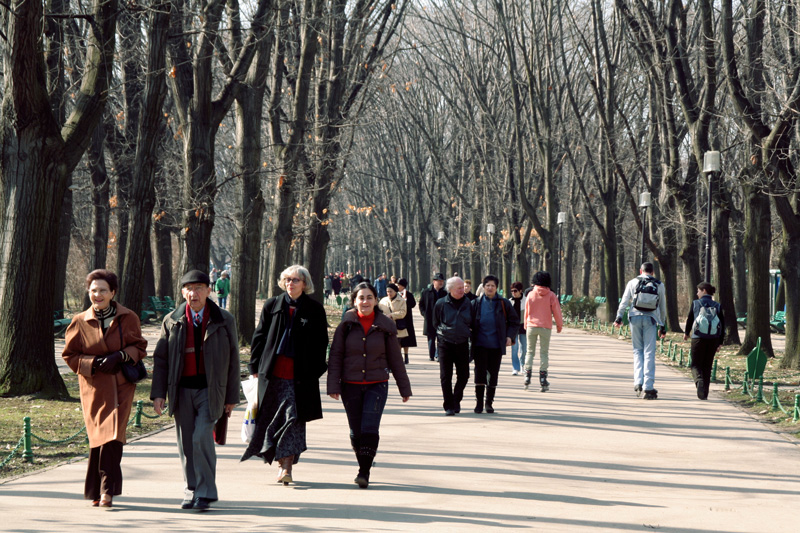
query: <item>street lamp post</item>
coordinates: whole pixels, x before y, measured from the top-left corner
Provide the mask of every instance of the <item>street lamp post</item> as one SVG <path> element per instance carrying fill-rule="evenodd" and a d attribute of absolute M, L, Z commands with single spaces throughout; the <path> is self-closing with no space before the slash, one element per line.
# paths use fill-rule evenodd
<path fill-rule="evenodd" d="M 651 193 L 646 191 L 640 194 L 640 199 L 639 206 L 642 210 L 641 253 L 641 260 L 640 264 L 646 263 L 646 249 L 645 245 L 647 228 L 646 223 L 646 215 L 647 209 L 651 204 Z"/>
<path fill-rule="evenodd" d="M 705 280 L 710 283 L 711 281 L 711 260 L 712 216 L 713 184 L 714 174 L 720 172 L 721 168 L 721 160 L 719 151 L 706 151 L 704 157 L 703 172 L 708 175 L 708 194 L 707 217 L 706 242 L 705 255 Z"/>
<path fill-rule="evenodd" d="M 493 239 L 493 235 L 495 231 L 495 227 L 493 223 L 488 223 L 486 229 L 488 236 L 489 248 L 488 253 L 487 266 L 488 274 L 492 274 L 492 259 Z"/>
<path fill-rule="evenodd" d="M 409 283 L 411 283 L 413 267 L 413 251 L 412 244 L 413 240 L 412 235 L 408 234 L 406 239 L 408 250 L 409 263 L 408 270 L 408 275 Z"/>
<path fill-rule="evenodd" d="M 556 294 L 560 299 L 561 293 L 561 288 L 562 252 L 563 230 L 564 223 L 566 222 L 566 212 L 558 212 L 557 217 L 557 223 L 559 227 L 559 235 L 557 257 L 557 289 Z"/>

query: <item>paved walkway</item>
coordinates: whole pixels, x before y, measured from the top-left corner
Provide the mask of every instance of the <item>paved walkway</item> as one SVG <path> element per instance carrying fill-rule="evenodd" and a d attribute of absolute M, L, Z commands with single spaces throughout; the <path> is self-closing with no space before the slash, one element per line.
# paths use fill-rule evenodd
<path fill-rule="evenodd" d="M 349 444 L 346 420 L 341 404 L 324 397 L 325 418 L 308 426 L 308 450 L 294 470 L 296 485 L 286 487 L 273 483 L 275 469 L 253 460 L 237 462 L 244 449 L 235 423 L 230 426 L 229 445 L 218 448 L 218 482 L 221 500 L 207 513 L 179 510 L 183 482 L 172 428 L 128 445 L 123 459 L 124 491 L 111 510 L 92 509 L 81 497 L 86 464 L 83 460 L 0 485 L 0 513 L 5 531 L 94 531 L 133 528 L 145 530 L 384 531 L 453 531 L 476 530 L 734 532 L 797 531 L 800 520 L 800 448 L 719 398 L 714 391 L 708 402 L 697 401 L 692 383 L 663 365 L 657 368 L 658 401 L 637 400 L 632 391 L 630 345 L 611 338 L 567 330 L 552 338 L 550 392 L 522 391 L 522 377 L 511 376 L 509 358 L 505 359 L 493 415 L 472 413 L 471 399 L 464 402 L 465 411 L 453 418 L 442 414 L 437 368 L 420 347 L 413 351 L 409 371 L 415 396 L 403 405 L 394 387 L 382 422 L 382 440 L 369 489 L 361 490 L 352 483 L 357 467 Z M 238 408 L 233 420 L 240 421 L 243 409 Z"/>

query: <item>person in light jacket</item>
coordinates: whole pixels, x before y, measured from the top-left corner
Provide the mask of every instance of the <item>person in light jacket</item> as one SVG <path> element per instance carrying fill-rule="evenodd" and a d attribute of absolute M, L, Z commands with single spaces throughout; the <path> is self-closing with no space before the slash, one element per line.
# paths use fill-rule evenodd
<path fill-rule="evenodd" d="M 81 404 L 90 450 L 83 496 L 92 502 L 93 507 L 112 507 L 112 497 L 122 493 L 122 471 L 120 466 L 136 385 L 127 381 L 120 370 L 123 364 L 135 364 L 146 356 L 147 341 L 142 337 L 139 316 L 113 300 L 118 288 L 118 278 L 112 271 L 93 270 L 86 278 L 86 286 L 91 302 L 91 308 L 74 316 L 66 331 L 63 358 L 72 371 L 78 374 Z"/>
<path fill-rule="evenodd" d="M 539 379 L 542 393 L 549 390 L 548 374 L 549 364 L 549 349 L 554 318 L 556 324 L 557 332 L 561 333 L 563 326 L 563 319 L 559 299 L 551 289 L 551 275 L 545 271 L 539 271 L 533 277 L 533 288 L 526 297 L 524 320 L 527 338 L 527 353 L 525 359 L 525 389 L 527 390 L 530 385 L 537 341 L 540 343 Z"/>
<path fill-rule="evenodd" d="M 398 331 L 398 343 L 404 337 L 408 335 L 405 319 L 407 312 L 407 306 L 406 302 L 399 294 L 399 288 L 393 282 L 386 285 L 386 296 L 380 299 L 379 306 L 382 312 L 387 316 L 394 320 L 396 326 Z"/>
<path fill-rule="evenodd" d="M 412 309 L 418 305 L 412 292 L 408 288 L 408 281 L 404 278 L 400 278 L 397 282 L 400 296 L 406 301 L 407 312 L 403 320 L 407 332 L 406 336 L 400 338 L 400 343 L 403 351 L 405 365 L 409 363 L 409 348 L 417 346 L 416 334 L 413 320 Z"/>
<path fill-rule="evenodd" d="M 347 312 L 335 332 L 330 352 L 327 385 L 327 394 L 335 400 L 342 399 L 348 419 L 351 445 L 356 455 L 359 467 L 355 482 L 360 488 L 368 488 L 371 468 L 378 448 L 380 423 L 388 395 L 389 374 L 393 375 L 403 402 L 407 402 L 412 394 L 410 384 L 400 352 L 395 322 L 384 314 L 377 305 L 377 290 L 368 283 L 360 283 L 355 287 L 351 297 L 351 304 L 354 308 Z"/>

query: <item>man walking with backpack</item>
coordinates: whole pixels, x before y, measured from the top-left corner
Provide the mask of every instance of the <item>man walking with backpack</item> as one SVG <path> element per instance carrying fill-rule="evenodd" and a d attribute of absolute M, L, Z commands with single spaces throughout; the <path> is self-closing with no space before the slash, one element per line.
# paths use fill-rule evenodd
<path fill-rule="evenodd" d="M 665 321 L 666 315 L 665 289 L 663 283 L 654 277 L 654 265 L 648 261 L 641 265 L 640 275 L 628 282 L 618 309 L 615 323 L 617 327 L 621 326 L 625 310 L 629 308 L 629 318 L 634 358 L 634 390 L 639 397 L 644 391 L 644 400 L 657 400 L 657 391 L 654 387 L 655 371 L 655 355 L 658 336 L 664 337 L 666 333 Z"/>
<path fill-rule="evenodd" d="M 691 335 L 691 368 L 697 390 L 697 397 L 702 400 L 706 400 L 708 396 L 711 372 L 714 358 L 723 342 L 725 328 L 723 311 L 720 304 L 712 299 L 716 290 L 714 286 L 707 282 L 701 282 L 697 287 L 697 299 L 692 302 L 684 331 L 684 340 L 688 340 Z"/>

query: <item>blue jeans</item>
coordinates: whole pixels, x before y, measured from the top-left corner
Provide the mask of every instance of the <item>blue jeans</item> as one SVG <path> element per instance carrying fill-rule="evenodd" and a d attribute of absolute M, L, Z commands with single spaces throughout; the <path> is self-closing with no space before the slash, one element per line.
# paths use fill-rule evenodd
<path fill-rule="evenodd" d="M 633 349 L 634 361 L 634 386 L 643 385 L 644 390 L 654 390 L 655 365 L 655 359 L 658 331 L 658 326 L 656 321 L 651 316 L 640 315 L 629 318 Z"/>
<path fill-rule="evenodd" d="M 388 397 L 388 382 L 382 382 L 364 385 L 349 383 L 342 383 L 342 399 L 348 420 L 351 438 L 358 438 L 363 434 L 379 434 L 379 428 L 382 415 Z"/>
<path fill-rule="evenodd" d="M 437 344 L 437 335 L 427 336 L 428 342 L 429 356 L 430 360 L 434 360 L 437 355 L 436 342 Z"/>
<path fill-rule="evenodd" d="M 227 297 L 219 297 L 218 300 L 220 309 L 226 309 L 227 299 Z"/>
<path fill-rule="evenodd" d="M 527 340 L 525 332 L 518 334 L 516 341 L 511 348 L 512 353 L 511 355 L 511 359 L 513 370 L 517 372 L 521 371 L 524 364 L 525 355 L 527 352 Z M 521 359 L 519 356 L 520 352 L 522 355 Z"/>

